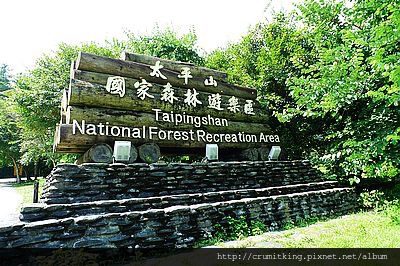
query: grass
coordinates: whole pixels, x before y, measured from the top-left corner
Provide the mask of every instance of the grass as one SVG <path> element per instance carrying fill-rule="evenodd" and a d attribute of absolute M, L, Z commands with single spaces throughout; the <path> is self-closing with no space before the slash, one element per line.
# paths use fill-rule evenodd
<path fill-rule="evenodd" d="M 400 248 L 400 223 L 394 222 L 391 217 L 394 213 L 389 214 L 384 211 L 379 212 L 373 211 L 368 212 L 361 212 L 322 222 L 318 222 L 312 225 L 305 227 L 299 227 L 288 230 L 276 232 L 270 232 L 257 236 L 253 236 L 240 240 L 217 244 L 218 247 L 243 248 L 252 247 L 295 248 Z M 396 218 L 400 215 L 398 211 Z"/>
<path fill-rule="evenodd" d="M 34 181 L 23 181 L 25 182 L 18 183 L 14 183 L 12 186 L 16 189 L 17 193 L 21 195 L 23 200 L 21 204 L 21 205 L 28 204 L 32 203 L 33 201 Z M 39 180 L 38 178 L 39 184 L 39 199 L 41 194 L 45 180 L 46 179 L 41 178 Z M 18 207 L 18 208 L 19 209 L 21 206 Z"/>
<path fill-rule="evenodd" d="M 274 232 L 268 232 L 260 235 L 223 243 L 220 242 L 214 245 L 220 247 L 240 248 L 255 247 L 292 248 L 400 248 L 400 185 L 396 185 L 393 189 L 386 191 L 375 191 L 361 193 L 360 200 L 363 206 L 371 209 L 368 211 L 361 211 L 357 213 L 325 221 L 313 221 L 295 226 L 286 226 L 284 231 Z"/>
<path fill-rule="evenodd" d="M 252 236 L 228 242 L 214 244 L 213 247 L 226 248 L 400 248 L 400 204 L 398 203 L 388 205 L 384 210 L 363 212 L 352 214 L 329 220 L 321 221 L 308 225 L 305 223 L 298 227 L 287 230 L 272 232 L 268 232 L 260 235 Z M 146 264 L 137 263 L 141 260 L 132 260 L 130 265 L 207 265 L 206 256 L 215 256 L 215 251 L 211 248 L 203 250 L 201 253 L 192 252 L 170 255 L 163 257 L 149 258 Z M 232 261 L 221 261 L 220 265 L 232 265 Z"/>

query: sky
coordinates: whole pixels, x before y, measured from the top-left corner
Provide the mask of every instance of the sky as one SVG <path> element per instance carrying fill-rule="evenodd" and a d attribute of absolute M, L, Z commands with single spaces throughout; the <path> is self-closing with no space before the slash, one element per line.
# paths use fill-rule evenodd
<path fill-rule="evenodd" d="M 236 42 L 247 33 L 250 27 L 261 21 L 271 20 L 273 11 L 292 10 L 292 2 L 298 2 L 298 0 L 209 0 L 192 1 L 188 0 L 96 0 L 3 0 L 1 4 L 2 11 L 0 16 L 1 30 L 0 53 L 0 64 L 8 64 L 12 74 L 20 73 L 32 68 L 35 62 L 41 55 L 50 53 L 57 49 L 58 43 L 78 44 L 91 41 L 102 43 L 107 39 L 116 38 L 123 39 L 127 30 L 137 34 L 151 33 L 157 24 L 161 28 L 170 27 L 179 33 L 187 33 L 190 29 L 194 29 L 198 37 L 198 46 L 207 53 L 219 47 L 223 47 L 230 43 Z"/>

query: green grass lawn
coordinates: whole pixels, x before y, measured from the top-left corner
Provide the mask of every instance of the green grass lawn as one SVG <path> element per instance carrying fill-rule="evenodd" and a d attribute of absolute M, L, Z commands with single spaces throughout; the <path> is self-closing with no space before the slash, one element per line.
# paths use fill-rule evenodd
<path fill-rule="evenodd" d="M 23 198 L 22 205 L 27 204 L 29 204 L 33 202 L 33 201 L 34 181 L 27 181 L 19 183 L 14 183 L 13 186 L 16 190 L 22 197 Z M 46 179 L 41 178 L 39 180 L 38 178 L 39 184 L 39 199 L 41 194 L 45 180 Z"/>

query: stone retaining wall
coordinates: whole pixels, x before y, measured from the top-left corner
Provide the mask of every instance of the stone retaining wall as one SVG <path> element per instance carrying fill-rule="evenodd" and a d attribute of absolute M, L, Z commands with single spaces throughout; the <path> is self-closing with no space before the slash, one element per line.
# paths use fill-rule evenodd
<path fill-rule="evenodd" d="M 355 195 L 350 188 L 335 188 L 316 191 L 297 193 L 286 195 L 244 199 L 213 203 L 206 203 L 188 206 L 175 206 L 162 209 L 154 209 L 150 210 L 76 217 L 57 220 L 48 220 L 29 223 L 23 223 L 8 227 L 0 228 L 0 248 L 9 247 L 34 247 L 47 248 L 70 247 L 76 248 L 81 247 L 98 247 L 103 248 L 136 246 L 140 248 L 174 248 L 191 247 L 195 242 L 206 238 L 215 233 L 215 225 L 226 223 L 226 216 L 236 217 L 245 216 L 251 221 L 261 220 L 272 230 L 279 228 L 289 221 L 296 221 L 314 216 L 328 216 L 345 214 L 354 209 Z"/>
<path fill-rule="evenodd" d="M 121 200 L 106 200 L 93 202 L 89 202 L 69 204 L 34 204 L 25 206 L 22 210 L 20 219 L 27 222 L 48 219 L 58 219 L 70 217 L 76 217 L 82 215 L 86 215 L 106 213 L 117 213 L 133 211 L 142 211 L 150 209 L 161 209 L 173 206 L 185 206 L 204 203 L 210 203 L 231 200 L 236 200 L 246 198 L 253 198 L 294 193 L 326 189 L 338 187 L 338 182 L 334 181 L 325 181 L 303 184 L 292 185 L 255 189 L 245 189 L 203 193 L 185 194 L 156 197 L 127 199 Z"/>
<path fill-rule="evenodd" d="M 128 165 L 122 164 L 84 164 L 80 165 L 68 164 L 62 164 L 57 166 L 48 177 L 41 201 L 47 204 L 57 204 L 133 198 L 139 198 L 170 195 L 244 189 L 249 189 L 323 181 L 307 161 L 293 161 L 281 162 L 263 161 L 261 162 L 232 162 L 198 163 L 193 164 L 175 163 L 169 164 L 159 163 L 150 165 L 137 163 Z"/>
<path fill-rule="evenodd" d="M 356 205 L 356 195 L 353 189 L 340 187 L 338 182 L 323 180 L 307 161 L 275 162 L 227 162 L 192 164 L 109 164 L 58 165 L 47 178 L 41 203 L 23 207 L 21 217 L 24 222 L 11 226 L 0 228 L 0 248 L 28 247 L 37 248 L 81 247 L 112 248 L 138 247 L 143 249 L 154 248 L 176 248 L 191 247 L 197 242 L 215 234 L 218 224 L 227 224 L 227 217 L 237 218 L 244 216 L 249 223 L 260 220 L 271 230 L 277 229 L 289 222 L 294 222 L 312 217 L 327 217 L 344 214 L 353 210 Z"/>

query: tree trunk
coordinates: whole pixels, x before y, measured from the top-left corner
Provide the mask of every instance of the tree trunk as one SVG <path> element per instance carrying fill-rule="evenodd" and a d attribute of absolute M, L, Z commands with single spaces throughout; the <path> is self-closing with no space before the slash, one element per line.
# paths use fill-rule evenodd
<path fill-rule="evenodd" d="M 15 158 L 12 157 L 13 165 L 14 165 L 14 169 L 16 169 L 16 181 L 17 183 L 21 183 L 21 178 L 19 174 L 19 170 L 18 165 L 15 159 Z"/>
<path fill-rule="evenodd" d="M 139 157 L 143 162 L 148 163 L 154 163 L 158 161 L 160 157 L 160 149 L 158 145 L 154 143 L 147 143 L 142 145 L 138 147 Z"/>
<path fill-rule="evenodd" d="M 25 167 L 24 171 L 25 175 L 27 181 L 33 181 L 33 180 L 29 175 L 28 171 Z"/>

